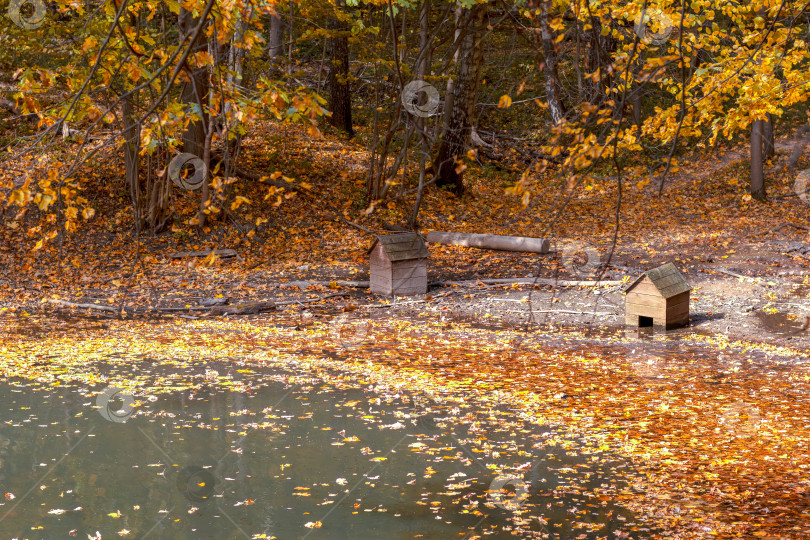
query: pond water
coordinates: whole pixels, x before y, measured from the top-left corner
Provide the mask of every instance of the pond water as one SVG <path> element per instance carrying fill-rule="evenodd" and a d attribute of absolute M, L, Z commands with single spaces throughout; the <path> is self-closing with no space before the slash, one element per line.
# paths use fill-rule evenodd
<path fill-rule="evenodd" d="M 424 395 L 388 395 L 345 378 L 302 377 L 273 368 L 254 371 L 221 366 L 218 373 L 208 366 L 211 378 L 238 378 L 241 392 L 216 384 L 198 389 L 135 397 L 111 385 L 39 387 L 20 380 L 0 384 L 3 421 L 0 425 L 0 538 L 41 539 L 89 538 L 212 539 L 270 538 L 289 539 L 596 538 L 600 537 L 645 538 L 651 533 L 608 494 L 626 488 L 627 463 L 589 451 L 573 436 L 551 427 L 533 425 L 521 419 L 521 412 L 467 401 L 437 401 Z M 156 378 L 169 374 L 155 367 Z"/>

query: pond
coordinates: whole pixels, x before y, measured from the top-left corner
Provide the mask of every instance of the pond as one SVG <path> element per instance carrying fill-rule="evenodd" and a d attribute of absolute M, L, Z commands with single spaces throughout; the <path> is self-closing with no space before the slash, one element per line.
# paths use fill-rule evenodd
<path fill-rule="evenodd" d="M 389 393 L 344 376 L 323 377 L 274 367 L 237 369 L 225 363 L 205 366 L 205 379 L 234 381 L 232 386 L 216 384 L 152 395 L 133 395 L 110 384 L 36 385 L 18 378 L 0 384 L 3 421 L 0 425 L 0 532 L 3 538 L 56 539 L 72 538 L 234 539 L 249 538 L 307 539 L 582 538 L 647 538 L 651 533 L 645 525 L 616 503 L 616 493 L 627 488 L 628 462 L 589 450 L 586 443 L 561 427 L 530 424 L 518 410 L 478 403 L 465 395 L 452 400 L 415 393 Z M 120 368 L 99 362 L 96 367 L 101 380 L 139 367 Z M 170 377 L 171 368 L 154 361 L 153 377 Z"/>

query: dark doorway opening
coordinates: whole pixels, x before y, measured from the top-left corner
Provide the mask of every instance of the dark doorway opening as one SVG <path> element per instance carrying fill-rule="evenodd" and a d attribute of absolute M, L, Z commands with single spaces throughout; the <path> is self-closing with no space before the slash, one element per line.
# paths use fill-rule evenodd
<path fill-rule="evenodd" d="M 653 317 L 639 316 L 639 321 L 638 326 L 641 327 L 652 327 L 653 325 Z"/>

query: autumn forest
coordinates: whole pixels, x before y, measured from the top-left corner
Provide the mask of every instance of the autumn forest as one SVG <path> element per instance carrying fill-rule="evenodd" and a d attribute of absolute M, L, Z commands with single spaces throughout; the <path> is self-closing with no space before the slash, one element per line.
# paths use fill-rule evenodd
<path fill-rule="evenodd" d="M 810 4 L 804 0 L 461 0 L 103 0 L 2 0 L 0 15 L 0 538 L 345 539 L 371 538 L 724 539 L 810 538 Z"/>

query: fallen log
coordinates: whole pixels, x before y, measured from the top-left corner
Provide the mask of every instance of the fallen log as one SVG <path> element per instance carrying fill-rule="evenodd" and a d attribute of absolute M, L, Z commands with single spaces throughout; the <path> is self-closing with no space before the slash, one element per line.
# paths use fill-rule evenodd
<path fill-rule="evenodd" d="M 260 301 L 252 301 L 229 305 L 212 306 L 210 309 L 211 314 L 221 314 L 240 315 L 257 314 L 268 311 L 273 311 L 277 309 L 276 304 L 271 301 L 264 302 Z"/>
<path fill-rule="evenodd" d="M 796 167 L 805 147 L 810 143 L 810 126 L 804 125 L 799 127 L 795 135 L 794 146 L 788 161 L 788 167 L 792 169 Z"/>
<path fill-rule="evenodd" d="M 810 231 L 810 227 L 805 226 L 796 224 L 790 222 L 786 222 L 778 226 L 763 232 L 749 235 L 747 236 L 757 236 L 777 232 L 786 227 L 790 226 L 801 230 L 805 230 Z"/>
<path fill-rule="evenodd" d="M 280 306 L 295 304 L 306 304 L 319 302 L 332 297 L 346 296 L 346 293 L 335 293 L 312 299 L 292 300 L 279 302 L 267 301 L 250 301 L 233 304 L 225 304 L 201 306 L 167 307 L 124 307 L 123 312 L 144 313 L 169 313 L 192 312 L 207 312 L 213 314 L 222 314 L 239 315 L 256 314 L 269 311 L 274 311 Z M 118 307 L 84 303 L 77 303 L 54 299 L 50 299 L 47 301 L 66 307 L 80 309 L 89 309 L 115 313 L 119 311 Z"/>
<path fill-rule="evenodd" d="M 590 280 L 558 280 L 542 278 L 500 278 L 496 279 L 480 279 L 460 281 L 440 281 L 430 282 L 428 286 L 473 286 L 477 284 L 493 285 L 517 283 L 522 284 L 533 284 L 565 287 L 586 286 L 612 286 L 621 285 L 623 281 L 607 280 L 600 281 Z M 287 288 L 296 287 L 300 289 L 305 289 L 313 285 L 321 285 L 328 286 L 333 284 L 339 287 L 354 288 L 369 288 L 369 281 L 292 281 L 274 284 L 273 288 Z"/>
<path fill-rule="evenodd" d="M 566 287 L 583 286 L 595 286 L 599 285 L 610 286 L 614 286 L 624 283 L 621 281 L 611 281 L 607 280 L 603 281 L 585 280 L 580 281 L 568 280 L 558 280 L 543 278 L 504 278 L 500 279 L 483 279 L 459 281 L 448 281 L 432 282 L 428 285 L 435 286 L 451 286 L 455 285 L 462 286 L 474 286 L 478 284 L 490 285 L 509 284 L 530 284 L 554 286 Z"/>
<path fill-rule="evenodd" d="M 616 316 L 619 314 L 607 312 L 590 312 L 586 311 L 566 310 L 533 310 L 532 313 L 550 313 L 573 314 L 581 315 L 602 316 Z M 519 311 L 509 311 L 512 312 L 521 312 Z"/>
<path fill-rule="evenodd" d="M 548 239 L 485 234 L 459 233 L 432 231 L 426 237 L 428 242 L 486 249 L 523 252 L 538 253 L 543 254 L 549 252 L 550 244 Z"/>
<path fill-rule="evenodd" d="M 276 306 L 280 306 L 296 304 L 302 305 L 305 304 L 318 302 L 326 299 L 334 297 L 349 296 L 349 293 L 333 293 L 320 297 L 312 299 L 304 300 L 293 300 L 278 302 L 276 302 Z"/>
<path fill-rule="evenodd" d="M 48 302 L 68 307 L 82 309 L 89 309 L 110 312 L 114 313 L 119 311 L 119 308 L 113 306 L 109 306 L 85 303 L 76 303 L 55 299 L 48 299 Z"/>
<path fill-rule="evenodd" d="M 174 253 L 167 256 L 172 259 L 178 259 L 188 257 L 206 257 L 213 254 L 221 258 L 227 258 L 236 257 L 237 255 L 236 251 L 232 249 L 221 249 L 219 250 L 197 251 Z"/>
<path fill-rule="evenodd" d="M 202 306 L 210 307 L 228 304 L 230 298 L 223 297 L 219 298 L 206 298 L 200 299 L 198 303 Z"/>
<path fill-rule="evenodd" d="M 290 288 L 295 287 L 301 289 L 305 289 L 313 285 L 321 285 L 328 286 L 333 284 L 338 287 L 357 288 L 369 288 L 369 281 L 329 281 L 324 280 L 320 281 L 293 281 L 277 283 L 272 287 L 277 288 Z"/>
<path fill-rule="evenodd" d="M 708 270 L 728 275 L 735 277 L 742 280 L 746 280 L 754 283 L 764 281 L 760 278 L 753 278 L 729 271 L 723 268 L 707 268 Z"/>
<path fill-rule="evenodd" d="M 213 314 L 236 314 L 240 315 L 249 314 L 256 314 L 268 311 L 274 311 L 280 306 L 296 304 L 302 305 L 319 302 L 334 297 L 347 296 L 347 293 L 333 293 L 321 297 L 301 300 L 292 300 L 276 302 L 274 301 L 248 301 L 235 304 L 224 304 L 204 306 L 165 308 L 152 308 L 153 311 L 166 312 L 189 311 L 207 311 Z"/>

